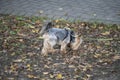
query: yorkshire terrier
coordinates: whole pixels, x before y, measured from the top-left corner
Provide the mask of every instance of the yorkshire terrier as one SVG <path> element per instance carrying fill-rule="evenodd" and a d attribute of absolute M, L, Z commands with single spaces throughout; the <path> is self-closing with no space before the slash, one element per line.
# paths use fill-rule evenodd
<path fill-rule="evenodd" d="M 82 36 L 77 35 L 75 32 L 69 29 L 65 28 L 61 29 L 62 28 L 53 28 L 53 26 L 54 26 L 52 22 L 47 22 L 49 23 L 45 24 L 45 26 L 43 26 L 40 32 L 40 33 L 42 36 L 44 40 L 43 44 L 43 48 L 42 49 L 41 54 L 45 56 L 46 54 L 47 56 L 47 54 L 52 52 L 52 53 L 56 51 L 57 50 L 59 49 L 57 49 L 55 49 L 55 46 L 58 45 L 61 47 L 59 48 L 60 52 L 63 53 L 67 53 L 66 49 L 69 45 L 70 49 L 75 50 L 77 50 L 82 42 L 83 40 L 82 41 Z"/>

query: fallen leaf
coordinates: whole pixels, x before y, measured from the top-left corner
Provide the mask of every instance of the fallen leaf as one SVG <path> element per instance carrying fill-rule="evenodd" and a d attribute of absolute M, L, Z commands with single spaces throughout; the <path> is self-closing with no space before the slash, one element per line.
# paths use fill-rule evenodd
<path fill-rule="evenodd" d="M 54 75 L 50 74 L 50 78 L 54 78 Z"/>
<path fill-rule="evenodd" d="M 41 36 L 37 38 L 41 39 L 45 39 Z"/>
<path fill-rule="evenodd" d="M 101 54 L 95 54 L 94 57 L 97 58 L 101 57 Z"/>
<path fill-rule="evenodd" d="M 32 71 L 30 64 L 26 64 L 28 65 L 26 66 L 28 71 Z"/>
<path fill-rule="evenodd" d="M 11 78 L 6 78 L 9 80 L 15 80 L 15 78 L 9 77 Z M 1 77 L 0 79 L 2 80 Z"/>
<path fill-rule="evenodd" d="M 111 45 L 110 41 L 106 41 L 105 44 L 105 45 L 109 46 L 107 45 Z"/>
<path fill-rule="evenodd" d="M 39 24 L 40 24 L 40 20 L 38 20 L 34 23 Z"/>
<path fill-rule="evenodd" d="M 34 75 L 28 74 L 27 77 L 30 78 L 36 78 Z"/>
<path fill-rule="evenodd" d="M 58 73 L 60 74 L 57 74 L 56 79 L 62 79 L 62 77 L 63 79 L 62 74 Z"/>
<path fill-rule="evenodd" d="M 28 27 L 32 28 L 32 29 L 36 27 L 29 24 Z"/>
<path fill-rule="evenodd" d="M 51 68 L 47 65 L 45 65 L 44 68 Z"/>
<path fill-rule="evenodd" d="M 22 62 L 22 59 L 17 59 L 12 62 L 17 62 L 15 63 L 19 62 Z M 16 54 L 11 54 L 14 55 Z"/>
<path fill-rule="evenodd" d="M 75 68 L 75 66 L 74 65 L 70 65 L 67 67 L 71 68 Z"/>
<path fill-rule="evenodd" d="M 115 55 L 113 58 L 113 60 L 117 60 L 120 59 L 120 56 L 119 55 Z"/>
<path fill-rule="evenodd" d="M 15 55 L 15 52 L 14 52 L 10 55 L 13 56 Z"/>
<path fill-rule="evenodd" d="M 50 72 L 43 72 L 44 75 L 46 75 Z"/>
<path fill-rule="evenodd" d="M 102 30 L 103 28 L 103 27 L 102 25 L 101 27 L 98 28 Z"/>
<path fill-rule="evenodd" d="M 102 46 L 97 46 L 97 49 L 100 49 L 101 47 Z"/>
<path fill-rule="evenodd" d="M 109 35 L 110 33 L 110 31 L 106 31 L 106 32 L 100 34 L 105 35 Z"/>
<path fill-rule="evenodd" d="M 90 74 L 86 74 L 86 75 L 89 79 L 91 76 Z"/>

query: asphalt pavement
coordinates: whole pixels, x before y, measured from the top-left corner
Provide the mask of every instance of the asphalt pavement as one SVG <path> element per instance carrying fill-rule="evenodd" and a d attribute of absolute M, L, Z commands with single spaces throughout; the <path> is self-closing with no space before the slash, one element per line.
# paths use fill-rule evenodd
<path fill-rule="evenodd" d="M 0 14 L 8 14 L 15 15 L 32 16 L 46 16 L 52 18 L 61 18 L 75 20 L 88 21 L 92 21 L 108 23 L 116 24 L 120 24 L 120 0 L 0 0 Z"/>

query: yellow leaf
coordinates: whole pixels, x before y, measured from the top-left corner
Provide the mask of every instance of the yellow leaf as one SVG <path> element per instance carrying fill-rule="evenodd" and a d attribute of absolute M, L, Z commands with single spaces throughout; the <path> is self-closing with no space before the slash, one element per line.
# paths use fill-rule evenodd
<path fill-rule="evenodd" d="M 38 20 L 34 23 L 39 24 L 40 24 L 40 20 Z"/>
<path fill-rule="evenodd" d="M 37 38 L 41 39 L 45 39 L 41 36 Z"/>
<path fill-rule="evenodd" d="M 28 69 L 30 66 L 30 64 L 27 64 Z"/>
<path fill-rule="evenodd" d="M 11 65 L 10 68 L 13 72 L 15 69 L 13 65 Z"/>
<path fill-rule="evenodd" d="M 32 71 L 31 68 L 27 68 L 28 71 Z"/>
<path fill-rule="evenodd" d="M 28 71 L 32 71 L 30 65 L 31 64 L 27 64 L 27 66 L 26 66 Z"/>
<path fill-rule="evenodd" d="M 97 46 L 97 49 L 100 49 L 101 47 L 102 46 Z"/>
<path fill-rule="evenodd" d="M 97 58 L 101 56 L 101 54 L 95 54 L 94 57 Z"/>
<path fill-rule="evenodd" d="M 28 26 L 31 28 L 35 28 L 36 27 L 29 24 Z"/>
<path fill-rule="evenodd" d="M 109 35 L 111 33 L 108 31 L 105 32 L 100 34 L 105 35 Z"/>
<path fill-rule="evenodd" d="M 57 74 L 56 78 L 58 79 L 62 79 L 62 74 L 58 73 L 60 74 Z"/>
<path fill-rule="evenodd" d="M 28 78 L 34 78 L 34 75 L 28 74 L 30 75 L 27 75 Z"/>
<path fill-rule="evenodd" d="M 38 33 L 39 30 L 37 29 L 32 30 L 33 33 Z"/>
<path fill-rule="evenodd" d="M 56 24 L 59 20 L 57 20 L 59 19 L 55 20 Z"/>

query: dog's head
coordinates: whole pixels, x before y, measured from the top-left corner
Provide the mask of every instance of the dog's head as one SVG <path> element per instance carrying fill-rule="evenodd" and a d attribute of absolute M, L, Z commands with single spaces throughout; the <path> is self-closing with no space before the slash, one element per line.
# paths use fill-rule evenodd
<path fill-rule="evenodd" d="M 46 32 L 51 28 L 54 26 L 52 22 L 48 22 L 46 23 L 45 23 L 40 31 L 40 35 L 42 35 Z"/>

